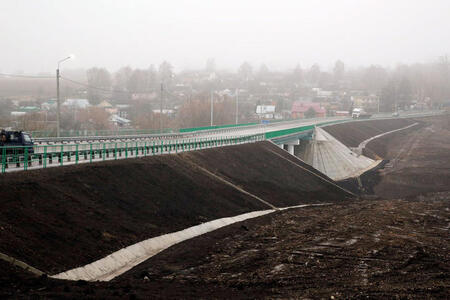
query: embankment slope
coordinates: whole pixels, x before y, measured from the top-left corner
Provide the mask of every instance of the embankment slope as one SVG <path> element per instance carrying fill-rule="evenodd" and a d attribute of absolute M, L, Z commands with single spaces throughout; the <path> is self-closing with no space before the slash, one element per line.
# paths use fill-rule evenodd
<path fill-rule="evenodd" d="M 278 207 L 307 203 L 331 202 L 345 200 L 349 194 L 317 176 L 306 167 L 302 168 L 300 160 L 294 163 L 284 158 L 285 152 L 269 142 L 204 150 L 195 152 L 107 162 L 6 174 L 0 177 L 0 251 L 25 262 L 32 266 L 52 274 L 89 263 L 121 248 L 151 237 L 179 230 L 211 220 L 269 208 L 267 205 L 216 178 L 218 176 Z"/>
<path fill-rule="evenodd" d="M 398 119 L 372 120 L 344 123 L 324 127 L 322 128 L 342 143 L 348 147 L 358 147 L 359 144 L 365 140 L 382 133 L 401 128 L 412 124 L 418 121 L 411 118 L 400 118 Z"/>

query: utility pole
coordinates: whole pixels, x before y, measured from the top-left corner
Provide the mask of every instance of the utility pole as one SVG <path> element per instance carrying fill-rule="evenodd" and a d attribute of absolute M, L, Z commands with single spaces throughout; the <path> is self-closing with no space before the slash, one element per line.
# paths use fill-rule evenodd
<path fill-rule="evenodd" d="M 57 137 L 60 137 L 60 88 L 59 84 L 60 74 L 60 64 L 65 61 L 74 58 L 74 55 L 71 55 L 59 61 L 58 62 L 56 72 L 56 77 L 57 97 Z"/>
<path fill-rule="evenodd" d="M 57 136 L 59 139 L 60 135 L 60 94 L 59 79 L 60 75 L 59 68 L 59 63 L 56 72 L 56 79 L 57 97 L 57 114 L 56 118 L 57 124 Z"/>
<path fill-rule="evenodd" d="M 378 96 L 378 115 L 380 112 L 380 96 Z"/>
<path fill-rule="evenodd" d="M 238 124 L 238 109 L 239 97 L 238 92 L 239 94 L 239 89 L 236 89 L 236 105 L 235 120 L 235 124 Z"/>
<path fill-rule="evenodd" d="M 213 91 L 211 91 L 211 96 L 210 94 L 211 102 L 211 108 L 210 110 L 211 114 L 210 121 L 211 119 L 210 123 L 211 121 L 210 125 L 213 126 Z"/>
<path fill-rule="evenodd" d="M 159 123 L 160 133 L 162 133 L 163 124 L 162 120 L 163 108 L 163 82 L 161 82 L 161 86 L 160 99 L 160 110 Z"/>

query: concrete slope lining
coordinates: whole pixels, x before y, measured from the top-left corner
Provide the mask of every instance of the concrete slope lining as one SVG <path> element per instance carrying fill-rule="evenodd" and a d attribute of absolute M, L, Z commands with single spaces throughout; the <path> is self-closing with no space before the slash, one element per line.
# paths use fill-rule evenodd
<path fill-rule="evenodd" d="M 239 215 L 232 217 L 228 217 L 215 220 L 198 225 L 179 231 L 163 235 L 145 240 L 117 251 L 103 258 L 84 266 L 63 272 L 49 277 L 58 279 L 73 280 L 100 281 L 108 281 L 120 275 L 162 251 L 176 244 L 201 235 L 235 223 L 265 215 L 275 212 L 279 210 L 283 210 L 313 206 L 332 205 L 329 203 L 321 204 L 309 204 L 273 209 L 252 212 Z"/>
<path fill-rule="evenodd" d="M 352 151 L 346 146 L 335 138 L 330 134 L 321 128 L 316 127 L 314 130 L 313 138 L 306 148 L 304 160 L 310 162 L 313 167 L 332 179 L 336 181 L 358 176 L 364 172 L 378 165 L 380 161 L 375 161 L 367 157 L 358 154 Z"/>

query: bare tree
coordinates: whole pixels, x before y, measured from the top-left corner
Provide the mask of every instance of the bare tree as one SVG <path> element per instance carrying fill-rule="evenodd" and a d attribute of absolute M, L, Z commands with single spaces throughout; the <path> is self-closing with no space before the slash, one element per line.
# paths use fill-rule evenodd
<path fill-rule="evenodd" d="M 344 63 L 340 60 L 339 60 L 337 61 L 336 62 L 333 71 L 334 79 L 337 85 L 340 81 L 343 80 L 345 71 L 345 67 Z"/>
<path fill-rule="evenodd" d="M 110 90 L 111 88 L 112 82 L 110 73 L 104 68 L 99 68 L 93 67 L 95 68 L 88 69 L 86 74 L 87 74 L 88 85 L 90 86 L 88 89 L 88 98 L 92 104 L 98 104 L 104 95 L 109 93 L 104 90 Z"/>
<path fill-rule="evenodd" d="M 165 61 L 159 66 L 159 77 L 161 81 L 165 82 L 169 82 L 172 80 L 173 74 L 173 68 L 171 64 L 169 62 Z"/>
<path fill-rule="evenodd" d="M 238 75 L 239 75 L 241 79 L 248 81 L 252 76 L 252 69 L 251 65 L 247 62 L 245 62 L 239 67 L 238 71 Z"/>

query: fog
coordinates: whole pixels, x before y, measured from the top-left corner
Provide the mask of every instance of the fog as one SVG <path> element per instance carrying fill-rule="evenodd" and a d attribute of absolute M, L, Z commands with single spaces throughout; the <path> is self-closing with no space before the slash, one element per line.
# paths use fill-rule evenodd
<path fill-rule="evenodd" d="M 208 0 L 188 1 L 179 0 L 167 1 L 101 1 L 1 0 L 0 5 L 0 72 L 24 72 L 28 73 L 53 72 L 57 61 L 72 53 L 78 58 L 66 64 L 64 68 L 86 68 L 97 66 L 113 70 L 125 65 L 137 68 L 145 68 L 152 64 L 158 65 L 164 60 L 169 61 L 177 71 L 184 69 L 203 68 L 208 58 L 214 58 L 218 67 L 235 70 L 244 60 L 256 65 L 264 63 L 272 69 L 292 69 L 298 63 L 306 67 L 318 62 L 324 69 L 331 69 L 337 59 L 344 61 L 349 67 L 373 64 L 392 66 L 398 63 L 428 62 L 448 53 L 450 48 L 450 0 L 418 1 L 279 1 L 243 0 L 215 1 Z"/>

